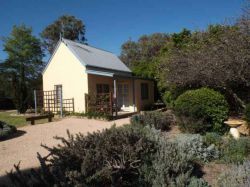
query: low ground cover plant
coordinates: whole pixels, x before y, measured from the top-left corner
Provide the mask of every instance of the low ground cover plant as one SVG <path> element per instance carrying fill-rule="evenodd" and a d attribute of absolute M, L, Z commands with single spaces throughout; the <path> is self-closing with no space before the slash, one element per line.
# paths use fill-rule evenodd
<path fill-rule="evenodd" d="M 241 163 L 245 160 L 249 158 L 250 158 L 250 138 L 248 137 L 240 137 L 240 138 L 236 140 L 230 136 L 222 136 L 216 133 L 206 133 L 203 137 L 204 142 L 207 146 L 213 144 L 219 151 L 219 158 L 218 160 L 223 163 L 229 164 L 234 163 Z"/>
<path fill-rule="evenodd" d="M 217 147 L 212 142 L 209 144 L 205 143 L 205 142 L 202 136 L 198 134 L 180 134 L 172 141 L 175 141 L 179 148 L 182 150 L 188 155 L 197 161 L 201 161 L 206 162 L 220 158 L 219 157 L 219 151 Z"/>
<path fill-rule="evenodd" d="M 246 187 L 250 186 L 250 160 L 246 160 L 248 161 L 245 161 L 241 164 L 234 165 L 230 170 L 220 175 L 220 176 L 218 180 L 218 184 L 216 184 L 220 187 L 225 187 L 229 186 L 236 187 Z"/>
<path fill-rule="evenodd" d="M 248 158 L 250 159 L 250 138 L 248 137 L 241 137 L 237 140 L 236 140 L 232 138 L 224 138 L 221 147 L 220 145 L 221 155 L 221 160 L 226 163 L 241 163 Z"/>
<path fill-rule="evenodd" d="M 201 88 L 199 89 L 186 91 L 176 99 L 174 108 L 180 120 L 179 124 L 181 128 L 184 132 L 195 133 L 215 132 L 222 133 L 226 132 L 226 126 L 222 122 L 227 119 L 229 109 L 228 104 L 225 99 L 223 95 L 211 89 L 207 88 Z"/>
<path fill-rule="evenodd" d="M 15 126 L 10 125 L 2 121 L 0 121 L 0 141 L 5 139 L 9 137 L 15 133 L 17 131 Z"/>

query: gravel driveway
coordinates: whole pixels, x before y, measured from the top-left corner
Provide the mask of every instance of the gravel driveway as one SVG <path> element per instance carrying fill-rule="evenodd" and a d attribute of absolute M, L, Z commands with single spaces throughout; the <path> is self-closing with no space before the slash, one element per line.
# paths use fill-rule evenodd
<path fill-rule="evenodd" d="M 6 171 L 10 171 L 13 167 L 13 164 L 17 164 L 21 160 L 20 167 L 22 169 L 27 169 L 27 168 L 39 166 L 39 163 L 37 159 L 37 151 L 43 156 L 47 154 L 46 150 L 40 146 L 41 143 L 50 146 L 56 145 L 61 142 L 52 138 L 55 136 L 67 137 L 66 131 L 68 128 L 71 133 L 76 133 L 80 132 L 86 134 L 94 131 L 101 130 L 105 128 L 110 128 L 114 123 L 118 126 L 129 123 L 129 118 L 126 118 L 108 122 L 99 120 L 88 119 L 70 118 L 66 118 L 60 121 L 43 124 L 36 125 L 32 126 L 27 126 L 17 129 L 23 134 L 18 137 L 0 142 L 0 176 L 5 175 Z"/>

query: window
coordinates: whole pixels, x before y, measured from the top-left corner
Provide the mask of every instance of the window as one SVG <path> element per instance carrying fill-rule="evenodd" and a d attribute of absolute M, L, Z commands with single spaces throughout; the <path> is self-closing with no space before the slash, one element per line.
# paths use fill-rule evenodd
<path fill-rule="evenodd" d="M 141 83 L 141 99 L 143 100 L 147 100 L 149 97 L 148 91 L 149 92 L 148 88 L 148 84 L 146 83 Z"/>
<path fill-rule="evenodd" d="M 109 85 L 107 84 L 97 84 L 96 86 L 97 94 L 108 93 L 109 93 Z"/>

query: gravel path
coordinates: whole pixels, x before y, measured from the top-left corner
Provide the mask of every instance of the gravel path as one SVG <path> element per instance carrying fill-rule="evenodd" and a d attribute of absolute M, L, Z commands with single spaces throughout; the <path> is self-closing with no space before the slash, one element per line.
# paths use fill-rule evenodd
<path fill-rule="evenodd" d="M 37 151 L 43 156 L 47 154 L 46 150 L 40 146 L 41 143 L 50 146 L 56 145 L 60 142 L 52 138 L 55 136 L 67 137 L 66 131 L 68 128 L 71 133 L 76 133 L 80 132 L 86 134 L 94 131 L 101 130 L 105 128 L 110 128 L 114 123 L 118 126 L 129 123 L 129 118 L 126 118 L 108 122 L 99 120 L 72 118 L 66 118 L 60 121 L 43 124 L 36 125 L 32 126 L 26 126 L 18 129 L 21 135 L 18 137 L 0 142 L 0 176 L 5 175 L 6 171 L 10 171 L 13 167 L 13 164 L 17 164 L 21 160 L 20 167 L 22 169 L 27 169 L 27 168 L 39 166 L 39 163 L 37 159 Z"/>

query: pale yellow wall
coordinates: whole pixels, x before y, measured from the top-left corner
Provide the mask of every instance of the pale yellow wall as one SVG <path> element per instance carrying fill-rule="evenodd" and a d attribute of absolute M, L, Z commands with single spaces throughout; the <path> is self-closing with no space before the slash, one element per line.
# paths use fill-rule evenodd
<path fill-rule="evenodd" d="M 43 91 L 49 90 L 53 90 L 55 85 L 60 84 L 62 85 L 63 93 L 63 98 L 66 99 L 70 98 L 74 98 L 75 112 L 85 112 L 85 93 L 88 93 L 88 78 L 85 72 L 86 69 L 68 48 L 65 44 L 61 42 L 56 52 L 52 58 L 50 63 L 46 69 L 43 74 Z"/>
<path fill-rule="evenodd" d="M 154 82 L 149 80 L 137 79 L 135 81 L 135 92 L 136 98 L 135 96 L 135 101 L 137 108 L 138 111 L 144 110 L 147 107 L 153 104 L 154 102 Z M 141 83 L 148 83 L 149 93 L 149 98 L 146 100 L 142 100 L 141 97 Z"/>

